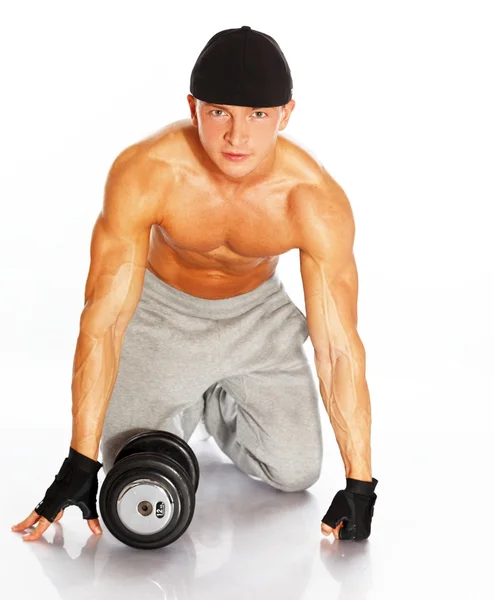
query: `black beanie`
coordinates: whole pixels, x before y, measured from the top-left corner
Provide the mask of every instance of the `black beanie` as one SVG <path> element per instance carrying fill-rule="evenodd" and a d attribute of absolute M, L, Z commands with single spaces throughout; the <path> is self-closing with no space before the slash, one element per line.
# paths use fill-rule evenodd
<path fill-rule="evenodd" d="M 193 68 L 190 79 L 190 93 L 196 98 L 209 103 L 244 106 L 256 108 L 279 106 L 286 104 L 291 98 L 293 84 L 289 67 L 283 53 L 275 40 L 268 35 L 251 29 L 248 25 L 240 28 L 223 30 L 214 35 L 208 42 L 200 54 Z"/>

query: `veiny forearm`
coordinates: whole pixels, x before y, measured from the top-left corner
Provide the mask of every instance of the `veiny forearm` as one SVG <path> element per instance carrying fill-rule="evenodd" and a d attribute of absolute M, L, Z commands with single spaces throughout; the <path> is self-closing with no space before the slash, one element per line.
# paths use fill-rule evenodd
<path fill-rule="evenodd" d="M 354 355 L 350 354 L 340 354 L 332 363 L 316 364 L 322 399 L 331 422 L 344 464 L 346 477 L 367 481 L 372 481 L 371 460 L 371 411 L 369 391 L 365 375 L 365 359 L 355 359 Z"/>
<path fill-rule="evenodd" d="M 72 385 L 72 436 L 71 445 L 74 449 L 91 458 L 97 459 L 104 420 L 111 395 L 118 372 L 123 335 L 115 335 L 115 327 L 110 327 L 100 335 L 95 337 L 87 335 L 81 326 L 81 330 L 77 343 L 74 361 Z"/>
<path fill-rule="evenodd" d="M 99 453 L 99 445 L 106 413 L 118 372 L 121 349 L 125 332 L 139 299 L 145 268 L 146 246 L 137 253 L 135 244 L 119 245 L 113 240 L 113 259 L 108 249 L 100 260 L 93 260 L 85 292 L 85 304 L 80 320 L 80 330 L 77 342 L 73 365 L 72 382 L 72 433 L 71 446 L 79 452 L 96 460 Z M 103 243 L 110 244 L 103 239 Z"/>

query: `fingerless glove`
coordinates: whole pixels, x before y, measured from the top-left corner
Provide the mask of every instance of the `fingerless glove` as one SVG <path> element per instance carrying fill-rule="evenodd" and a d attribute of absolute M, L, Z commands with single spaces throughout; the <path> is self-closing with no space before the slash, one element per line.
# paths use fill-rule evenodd
<path fill-rule="evenodd" d="M 344 524 L 339 531 L 338 538 L 344 540 L 362 540 L 368 538 L 371 532 L 371 523 L 374 512 L 374 506 L 377 496 L 374 491 L 378 481 L 373 478 L 371 483 L 349 478 L 346 479 L 347 484 L 345 490 L 338 491 L 333 500 L 325 516 L 323 517 L 322 522 L 335 529 L 342 520 Z"/>
<path fill-rule="evenodd" d="M 96 499 L 98 488 L 98 482 L 97 473 L 102 466 L 100 462 L 93 460 L 70 448 L 68 456 L 64 461 L 54 481 L 47 491 L 44 498 L 35 508 L 35 512 L 52 522 L 61 510 L 70 505 L 77 505 L 82 511 L 84 520 L 98 518 Z"/>

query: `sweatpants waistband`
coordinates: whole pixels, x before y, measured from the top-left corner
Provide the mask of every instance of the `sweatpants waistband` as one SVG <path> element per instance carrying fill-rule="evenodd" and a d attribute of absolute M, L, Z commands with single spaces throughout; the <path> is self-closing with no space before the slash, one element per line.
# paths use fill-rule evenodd
<path fill-rule="evenodd" d="M 214 319 L 235 317 L 245 313 L 251 309 L 265 302 L 267 298 L 275 294 L 281 294 L 286 300 L 290 300 L 279 277 L 276 272 L 267 280 L 251 291 L 232 297 L 221 299 L 209 299 L 197 297 L 177 289 L 164 282 L 150 271 L 146 269 L 143 289 L 141 298 L 144 302 L 147 296 L 153 300 L 181 313 L 193 316 Z"/>

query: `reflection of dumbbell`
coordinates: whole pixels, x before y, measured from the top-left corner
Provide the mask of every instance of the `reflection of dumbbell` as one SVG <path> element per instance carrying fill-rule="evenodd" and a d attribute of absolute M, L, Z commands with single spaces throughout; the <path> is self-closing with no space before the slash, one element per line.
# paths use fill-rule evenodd
<path fill-rule="evenodd" d="M 170 432 L 152 430 L 136 434 L 130 438 L 119 451 L 112 467 L 107 474 L 101 487 L 99 499 L 100 514 L 109 531 L 120 541 L 135 548 L 152 549 L 159 548 L 170 544 L 180 537 L 188 527 L 192 519 L 195 507 L 195 496 L 199 481 L 199 464 L 193 451 L 183 439 Z"/>

